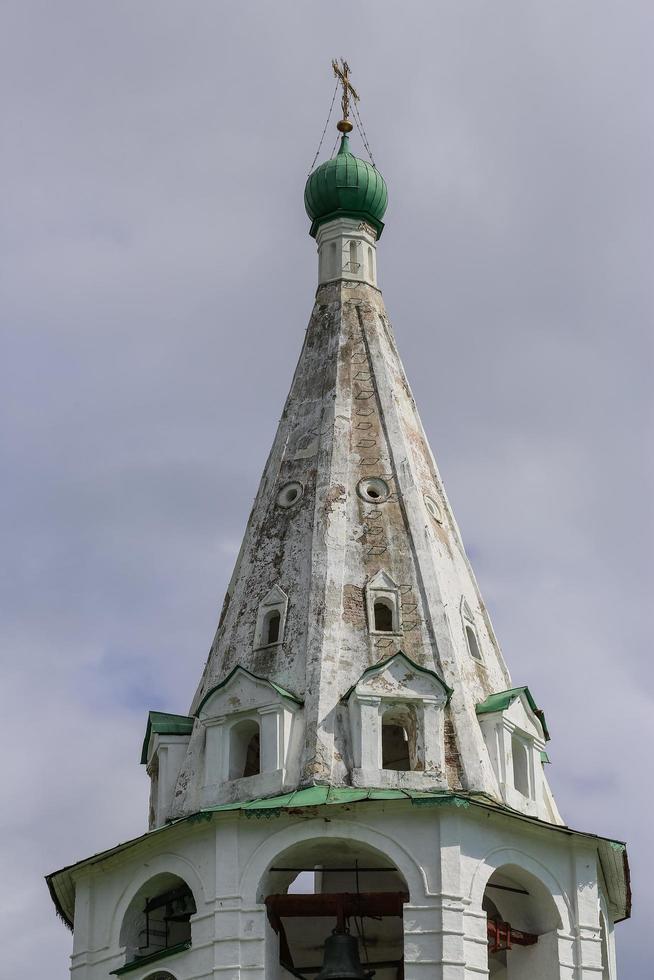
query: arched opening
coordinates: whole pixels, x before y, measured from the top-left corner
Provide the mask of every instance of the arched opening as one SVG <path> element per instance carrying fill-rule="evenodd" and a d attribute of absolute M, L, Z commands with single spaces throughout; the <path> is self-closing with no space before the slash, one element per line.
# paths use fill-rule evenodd
<path fill-rule="evenodd" d="M 485 890 L 482 905 L 487 917 L 489 979 L 498 980 L 552 980 L 560 977 L 560 972 L 557 930 L 562 926 L 556 904 L 546 886 L 535 876 L 514 865 L 506 865 L 492 873 Z"/>
<path fill-rule="evenodd" d="M 381 734 L 382 750 L 382 769 L 408 772 L 417 768 L 416 721 L 414 714 L 407 705 L 392 705 L 385 710 L 382 716 Z"/>
<path fill-rule="evenodd" d="M 261 901 L 265 901 L 268 917 L 267 955 L 266 976 L 288 980 L 299 975 L 314 977 L 323 967 L 325 942 L 335 929 L 344 929 L 357 938 L 358 953 L 364 971 L 375 970 L 375 980 L 396 980 L 403 975 L 404 955 L 403 904 L 409 900 L 408 888 L 402 875 L 388 858 L 377 850 L 348 839 L 309 839 L 279 854 L 261 882 Z"/>
<path fill-rule="evenodd" d="M 479 647 L 475 630 L 471 625 L 466 624 L 465 629 L 468 647 L 470 655 L 475 659 L 482 661 L 481 653 Z"/>
<path fill-rule="evenodd" d="M 518 736 L 514 734 L 511 739 L 512 754 L 513 762 L 513 776 L 515 789 L 525 797 L 529 799 L 530 795 L 529 760 L 528 749 L 524 741 Z"/>
<path fill-rule="evenodd" d="M 329 246 L 329 274 L 330 278 L 334 278 L 338 276 L 337 257 L 336 242 L 331 242 Z"/>
<path fill-rule="evenodd" d="M 281 616 L 279 611 L 275 609 L 267 613 L 264 622 L 264 645 L 271 645 L 279 642 L 280 636 Z"/>
<path fill-rule="evenodd" d="M 356 241 L 350 241 L 349 246 L 349 271 L 352 273 L 357 273 L 359 269 L 358 254 L 358 250 Z"/>
<path fill-rule="evenodd" d="M 126 964 L 136 962 L 153 960 L 173 949 L 184 949 L 191 945 L 191 917 L 196 911 L 196 905 L 191 889 L 183 879 L 173 874 L 163 873 L 154 877 L 139 889 L 129 905 L 121 926 L 119 943 L 126 948 Z"/>
<path fill-rule="evenodd" d="M 260 732 L 259 725 L 254 719 L 247 719 L 234 724 L 230 731 L 229 760 L 229 779 L 237 779 L 260 774 Z"/>
<path fill-rule="evenodd" d="M 385 598 L 377 598 L 374 603 L 374 629 L 378 632 L 394 632 L 394 610 L 392 600 Z"/>
<path fill-rule="evenodd" d="M 374 263 L 373 250 L 369 245 L 368 250 L 368 277 L 372 283 L 375 278 L 374 273 Z"/>

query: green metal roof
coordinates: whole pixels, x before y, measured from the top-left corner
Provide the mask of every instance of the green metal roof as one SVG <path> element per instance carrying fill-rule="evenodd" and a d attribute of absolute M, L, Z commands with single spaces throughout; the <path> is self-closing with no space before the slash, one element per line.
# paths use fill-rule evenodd
<path fill-rule="evenodd" d="M 224 680 L 210 689 L 203 697 L 197 709 L 198 714 L 203 706 L 212 694 L 226 685 L 237 672 L 243 672 L 253 679 L 267 684 L 275 690 L 281 696 L 294 702 L 300 705 L 304 704 L 303 700 L 269 679 L 254 673 L 239 665 L 236 665 Z"/>
<path fill-rule="evenodd" d="M 544 713 L 536 704 L 527 686 L 522 686 L 495 693 L 489 696 L 482 702 L 476 705 L 476 714 L 492 713 L 505 710 L 519 697 L 524 693 L 531 709 L 541 723 L 545 739 L 549 740 L 550 738 L 545 719 Z"/>
<path fill-rule="evenodd" d="M 337 155 L 319 166 L 307 179 L 304 197 L 306 212 L 312 220 L 310 234 L 315 237 L 319 226 L 324 222 L 340 217 L 350 217 L 367 221 L 374 227 L 379 238 L 384 227 L 382 219 L 386 211 L 388 200 L 387 188 L 384 179 L 373 165 L 356 157 L 350 152 L 348 136 L 343 135 Z"/>
<path fill-rule="evenodd" d="M 453 691 L 440 676 L 432 670 L 416 663 L 401 650 L 384 660 L 372 665 L 365 669 L 356 683 L 350 687 L 341 700 L 346 702 L 359 682 L 368 674 L 382 669 L 392 661 L 397 658 L 401 658 L 408 664 L 410 668 L 434 678 L 441 686 L 447 694 L 447 702 L 449 703 Z"/>
<path fill-rule="evenodd" d="M 151 841 L 159 835 L 174 832 L 187 824 L 204 823 L 230 811 L 242 811 L 244 817 L 275 818 L 287 812 L 300 814 L 303 809 L 322 806 L 391 801 L 404 802 L 416 807 L 427 808 L 451 806 L 464 809 L 471 813 L 476 809 L 524 822 L 543 831 L 583 838 L 597 845 L 599 857 L 612 900 L 619 910 L 621 917 L 630 917 L 631 901 L 626 845 L 622 842 L 575 830 L 566 826 L 552 824 L 518 812 L 484 795 L 464 792 L 421 791 L 388 789 L 355 789 L 348 787 L 314 786 L 272 798 L 214 806 L 177 820 L 48 875 L 46 881 L 58 914 L 70 928 L 73 924 L 75 889 L 75 871 L 101 863 L 131 848 Z"/>
<path fill-rule="evenodd" d="M 194 721 L 193 717 L 184 716 L 154 711 L 149 712 L 145 736 L 142 748 L 141 759 L 142 764 L 147 764 L 147 755 L 150 738 L 154 734 L 188 735 L 192 732 Z"/>

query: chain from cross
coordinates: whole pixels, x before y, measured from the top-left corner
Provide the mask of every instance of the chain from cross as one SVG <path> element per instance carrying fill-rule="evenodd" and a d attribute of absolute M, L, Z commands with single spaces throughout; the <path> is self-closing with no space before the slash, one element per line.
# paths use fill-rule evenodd
<path fill-rule="evenodd" d="M 341 58 L 339 64 L 338 60 L 332 60 L 333 73 L 342 85 L 343 91 L 341 102 L 343 118 L 337 125 L 338 130 L 344 133 L 350 132 L 353 128 L 349 120 L 350 98 L 355 101 L 359 101 L 359 96 L 349 80 L 349 67 L 346 61 Z"/>

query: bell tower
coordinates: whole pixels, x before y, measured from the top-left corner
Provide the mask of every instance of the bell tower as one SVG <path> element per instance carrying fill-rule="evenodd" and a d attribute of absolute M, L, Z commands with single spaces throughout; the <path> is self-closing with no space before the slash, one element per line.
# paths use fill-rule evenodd
<path fill-rule="evenodd" d="M 143 835 L 47 876 L 56 909 L 74 933 L 72 980 L 128 976 L 132 980 L 365 980 L 478 980 L 615 980 L 614 925 L 631 912 L 625 844 L 567 827 L 558 810 L 546 777 L 548 729 L 544 712 L 529 687 L 512 683 L 405 375 L 380 288 L 376 257 L 389 195 L 377 166 L 351 152 L 352 114 L 367 149 L 348 65 L 333 62 L 343 93 L 339 151 L 311 172 L 303 196 L 318 254 L 318 285 L 299 361 L 252 509 L 206 664 L 187 714 L 149 712 L 141 756 L 151 787 L 148 829 Z"/>

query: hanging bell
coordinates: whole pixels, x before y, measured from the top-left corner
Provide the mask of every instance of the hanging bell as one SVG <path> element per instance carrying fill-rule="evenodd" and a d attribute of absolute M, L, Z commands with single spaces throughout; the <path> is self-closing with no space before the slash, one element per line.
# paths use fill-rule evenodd
<path fill-rule="evenodd" d="M 357 937 L 341 932 L 336 932 L 327 938 L 325 945 L 324 960 L 322 969 L 315 980 L 368 980 L 372 977 L 374 972 L 366 972 L 360 962 Z"/>

